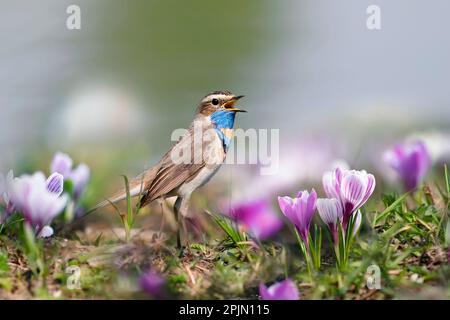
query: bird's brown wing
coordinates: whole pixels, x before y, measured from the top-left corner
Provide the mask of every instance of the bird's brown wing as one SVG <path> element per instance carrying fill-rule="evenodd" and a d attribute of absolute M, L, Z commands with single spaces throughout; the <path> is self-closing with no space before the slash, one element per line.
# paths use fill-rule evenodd
<path fill-rule="evenodd" d="M 172 164 L 163 168 L 159 171 L 155 179 L 148 187 L 145 194 L 141 199 L 141 206 L 144 206 L 156 199 L 157 199 L 164 195 L 169 194 L 183 184 L 184 182 L 189 181 L 195 177 L 199 170 L 200 170 L 204 167 L 201 165 L 191 164 L 187 164 L 175 165 Z"/>
<path fill-rule="evenodd" d="M 199 157 L 199 159 L 195 159 L 195 150 L 200 153 L 204 146 L 204 142 L 201 136 L 202 132 L 198 133 L 193 133 L 192 127 L 163 157 L 159 164 L 159 168 L 154 179 L 145 186 L 145 191 L 144 195 L 141 199 L 141 206 L 144 206 L 153 201 L 175 190 L 185 182 L 192 180 L 196 175 L 205 165 L 203 157 Z M 189 157 L 187 163 L 181 163 L 172 159 L 172 152 L 178 155 L 182 153 L 182 150 L 190 150 Z M 194 134 L 199 136 L 194 137 Z"/>

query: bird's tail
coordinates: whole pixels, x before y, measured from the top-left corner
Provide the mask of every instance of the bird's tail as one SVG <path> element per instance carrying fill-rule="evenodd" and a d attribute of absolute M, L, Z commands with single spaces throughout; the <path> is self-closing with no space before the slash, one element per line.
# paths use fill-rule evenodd
<path fill-rule="evenodd" d="M 97 210 L 110 204 L 113 204 L 122 200 L 126 199 L 127 195 L 127 188 L 122 188 L 104 200 L 99 203 L 88 211 L 86 214 L 92 213 Z M 143 193 L 145 186 L 144 174 L 142 174 L 129 181 L 129 189 L 130 197 L 135 197 L 140 195 Z"/>

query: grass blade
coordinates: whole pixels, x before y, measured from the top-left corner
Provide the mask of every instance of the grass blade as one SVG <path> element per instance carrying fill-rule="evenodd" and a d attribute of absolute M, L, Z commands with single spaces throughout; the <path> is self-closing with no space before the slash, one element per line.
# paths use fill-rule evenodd
<path fill-rule="evenodd" d="M 129 182 L 127 176 L 123 175 L 122 176 L 124 180 L 126 193 L 127 212 L 127 224 L 130 229 L 131 227 L 131 226 L 133 223 L 133 214 L 132 207 L 130 190 L 129 186 Z"/>
<path fill-rule="evenodd" d="M 409 193 L 410 192 L 408 192 L 404 194 L 397 199 L 383 211 L 383 212 L 376 216 L 373 222 L 373 227 L 376 227 L 379 221 L 383 219 L 388 217 L 391 212 L 399 205 L 403 202 Z"/>

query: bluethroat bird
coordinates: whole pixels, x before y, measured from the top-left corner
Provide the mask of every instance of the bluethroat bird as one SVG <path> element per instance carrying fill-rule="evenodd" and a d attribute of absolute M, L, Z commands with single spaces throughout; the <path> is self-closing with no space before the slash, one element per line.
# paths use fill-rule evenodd
<path fill-rule="evenodd" d="M 207 183 L 218 170 L 225 160 L 228 148 L 232 139 L 236 112 L 247 112 L 235 107 L 236 102 L 244 96 L 235 95 L 228 91 L 215 91 L 205 96 L 200 102 L 194 119 L 186 132 L 169 150 L 156 165 L 142 173 L 130 181 L 130 193 L 133 197 L 140 196 L 140 208 L 145 206 L 156 200 L 177 196 L 174 206 L 174 212 L 178 222 L 177 241 L 177 246 L 181 248 L 181 229 L 182 219 L 187 213 L 191 194 L 198 188 Z M 93 210 L 126 198 L 126 190 L 121 190 L 96 206 Z"/>

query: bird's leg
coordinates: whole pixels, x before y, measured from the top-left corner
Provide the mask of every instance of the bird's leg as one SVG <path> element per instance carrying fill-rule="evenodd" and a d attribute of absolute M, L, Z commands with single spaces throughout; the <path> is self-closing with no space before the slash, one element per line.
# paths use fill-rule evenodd
<path fill-rule="evenodd" d="M 158 202 L 160 203 L 161 213 L 161 223 L 159 233 L 159 237 L 161 238 L 164 226 L 164 221 L 165 217 L 164 212 L 164 200 L 162 199 Z"/>
<path fill-rule="evenodd" d="M 181 223 L 182 215 L 180 211 L 181 204 L 182 202 L 182 198 L 180 197 L 178 197 L 174 205 L 174 209 L 175 219 L 177 222 L 178 223 L 177 228 L 177 249 L 182 249 L 181 242 Z"/>

